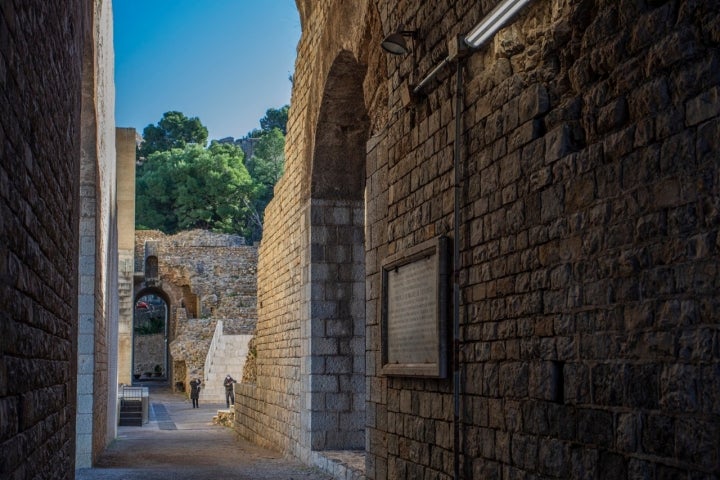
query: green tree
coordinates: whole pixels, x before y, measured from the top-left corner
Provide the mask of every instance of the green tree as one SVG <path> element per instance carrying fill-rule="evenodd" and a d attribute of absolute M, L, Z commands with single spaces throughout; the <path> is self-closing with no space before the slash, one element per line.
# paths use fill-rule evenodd
<path fill-rule="evenodd" d="M 287 126 L 289 109 L 289 105 L 286 105 L 278 109 L 271 108 L 267 110 L 265 116 L 260 119 L 260 125 L 263 132 L 270 133 L 274 128 L 280 129 L 283 135 L 287 135 Z"/>
<path fill-rule="evenodd" d="M 280 130 L 283 136 L 287 134 L 287 126 L 289 110 L 289 105 L 286 105 L 278 109 L 270 108 L 266 111 L 265 116 L 259 120 L 261 128 L 259 129 L 254 129 L 246 134 L 245 138 L 259 138 L 271 132 L 276 128 Z"/>
<path fill-rule="evenodd" d="M 243 163 L 243 152 L 236 146 L 214 142 L 206 149 L 199 145 L 187 145 L 183 148 L 151 154 L 137 183 L 137 197 L 136 224 L 140 228 L 156 228 L 168 233 L 174 233 L 180 230 L 199 228 L 228 233 L 237 233 L 247 236 L 251 233 L 247 229 L 247 219 L 250 213 L 248 206 L 253 202 L 257 188 Z"/>
<path fill-rule="evenodd" d="M 273 129 L 261 137 L 258 141 L 252 156 L 247 163 L 248 170 L 255 181 L 267 187 L 273 187 L 281 177 L 284 171 L 284 154 L 285 138 L 281 130 L 277 128 Z"/>
<path fill-rule="evenodd" d="M 247 206 L 251 214 L 248 220 L 247 230 L 251 232 L 251 236 L 253 240 L 261 238 L 264 212 L 267 205 L 273 197 L 274 187 L 284 172 L 284 164 L 285 158 L 284 153 L 285 137 L 279 128 L 274 128 L 259 138 L 252 157 L 247 162 L 247 166 L 255 184 L 254 200 Z"/>
<path fill-rule="evenodd" d="M 147 159 L 153 153 L 161 151 L 166 151 L 176 148 L 183 148 L 186 144 L 194 143 L 203 146 L 207 143 L 208 135 L 208 130 L 200 121 L 198 117 L 187 118 L 183 113 L 176 111 L 170 111 L 163 114 L 162 119 L 155 125 L 149 124 L 143 131 L 143 142 L 138 150 L 138 157 Z"/>
<path fill-rule="evenodd" d="M 157 229 L 169 234 L 178 231 L 178 219 L 175 209 L 176 186 L 181 180 L 180 156 L 177 152 L 183 152 L 178 149 L 175 154 L 169 151 L 163 152 L 155 152 L 148 157 L 142 168 L 137 170 L 136 187 L 136 228 L 140 230 L 147 229 Z"/>

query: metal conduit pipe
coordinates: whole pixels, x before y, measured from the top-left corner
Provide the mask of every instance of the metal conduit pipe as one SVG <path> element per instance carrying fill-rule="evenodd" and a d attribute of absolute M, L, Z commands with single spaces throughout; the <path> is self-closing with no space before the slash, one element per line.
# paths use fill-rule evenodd
<path fill-rule="evenodd" d="M 461 346 L 460 341 L 460 220 L 461 184 L 462 176 L 460 159 L 462 151 L 461 138 L 463 99 L 464 94 L 462 72 L 463 63 L 458 59 L 456 63 L 455 131 L 454 144 L 454 192 L 453 253 L 453 420 L 453 435 L 454 479 L 460 479 L 460 429 L 461 425 L 460 406 L 460 399 L 462 388 L 462 379 L 460 365 Z"/>
<path fill-rule="evenodd" d="M 418 94 L 437 74 L 444 66 L 448 64 L 452 61 L 454 57 L 448 56 L 444 59 L 429 72 L 417 85 L 413 90 L 413 94 Z"/>
<path fill-rule="evenodd" d="M 460 470 L 460 428 L 462 423 L 460 403 L 463 385 L 460 364 L 461 345 L 460 328 L 460 210 L 462 175 L 460 169 L 461 163 L 460 158 L 462 151 L 462 114 L 464 93 L 462 71 L 463 64 L 461 60 L 471 52 L 481 48 L 503 26 L 509 21 L 527 4 L 533 0 L 501 0 L 492 11 L 488 14 L 462 39 L 458 38 L 456 43 L 450 42 L 450 54 L 433 68 L 413 89 L 413 93 L 417 94 L 449 63 L 456 61 L 455 133 L 454 142 L 454 198 L 453 245 L 453 464 L 453 478 L 457 480 L 461 479 Z"/>
<path fill-rule="evenodd" d="M 460 428 L 461 423 L 460 410 L 461 381 L 460 358 L 460 328 L 459 323 L 460 295 L 460 215 L 461 183 L 460 158 L 462 149 L 461 140 L 463 93 L 462 63 L 459 55 L 451 53 L 430 71 L 417 85 L 413 90 L 413 94 L 418 94 L 437 74 L 440 70 L 450 63 L 456 61 L 455 133 L 454 140 L 454 200 L 453 241 L 453 322 L 452 335 L 453 343 L 452 347 L 453 357 L 453 478 L 456 480 L 460 479 Z M 458 52 L 461 46 L 458 38 Z"/>

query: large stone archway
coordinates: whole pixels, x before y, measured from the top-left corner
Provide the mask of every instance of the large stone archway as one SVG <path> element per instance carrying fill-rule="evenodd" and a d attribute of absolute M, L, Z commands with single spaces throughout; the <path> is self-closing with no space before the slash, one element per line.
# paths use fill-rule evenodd
<path fill-rule="evenodd" d="M 134 296 L 132 340 L 132 369 L 134 381 L 145 379 L 149 376 L 145 373 L 152 373 L 158 380 L 169 381 L 172 377 L 169 349 L 171 326 L 171 303 L 169 295 L 160 288 L 152 287 L 147 287 L 139 290 Z M 154 323 L 157 318 L 159 325 Z"/>
<path fill-rule="evenodd" d="M 298 6 L 304 31 L 328 14 L 334 19 L 334 29 L 302 36 L 299 46 L 286 145 L 286 171 L 276 186 L 274 199 L 267 207 L 258 264 L 258 323 L 253 342 L 256 348 L 256 377 L 237 387 L 236 429 L 241 436 L 290 454 L 306 462 L 320 465 L 333 455 L 329 450 L 365 450 L 367 386 L 365 357 L 366 251 L 365 187 L 368 174 L 366 159 L 371 132 L 382 130 L 388 91 L 366 72 L 385 70 L 385 58 L 379 50 L 367 48 L 368 38 L 382 38 L 378 10 L 364 2 L 340 2 L 333 5 L 299 1 Z M 371 119 L 367 112 L 371 105 L 376 109 Z"/>
<path fill-rule="evenodd" d="M 311 194 L 307 210 L 309 257 L 306 282 L 307 314 L 303 336 L 308 345 L 307 354 L 303 356 L 302 373 L 307 409 L 303 411 L 303 426 L 307 431 L 311 450 L 344 449 L 363 449 L 365 416 L 365 318 L 364 217 L 365 149 L 368 132 L 368 121 L 363 96 L 362 83 L 366 69 L 357 62 L 350 52 L 344 51 L 335 58 L 326 83 L 317 126 L 311 176 Z"/>

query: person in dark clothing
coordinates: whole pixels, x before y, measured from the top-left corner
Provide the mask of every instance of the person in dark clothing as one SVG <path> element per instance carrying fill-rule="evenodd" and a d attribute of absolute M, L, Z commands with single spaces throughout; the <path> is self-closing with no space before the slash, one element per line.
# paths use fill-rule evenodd
<path fill-rule="evenodd" d="M 226 396 L 226 400 L 227 408 L 230 408 L 230 404 L 234 405 L 234 391 L 233 384 L 237 382 L 228 374 L 224 380 L 224 384 Z"/>
<path fill-rule="evenodd" d="M 191 391 L 190 394 L 191 401 L 192 399 L 193 408 L 199 408 L 199 402 L 198 404 L 200 390 L 201 380 L 199 379 L 195 379 L 190 382 Z"/>

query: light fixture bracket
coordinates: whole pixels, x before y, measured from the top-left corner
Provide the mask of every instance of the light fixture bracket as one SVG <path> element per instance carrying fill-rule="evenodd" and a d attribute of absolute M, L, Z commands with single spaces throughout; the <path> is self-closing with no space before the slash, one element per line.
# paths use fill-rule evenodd
<path fill-rule="evenodd" d="M 417 32 L 416 30 L 406 30 L 401 26 L 399 29 L 386 36 L 381 43 L 381 47 L 387 52 L 394 55 L 403 55 L 408 54 L 409 50 L 405 41 L 404 37 L 411 37 L 412 39 L 416 38 Z"/>

